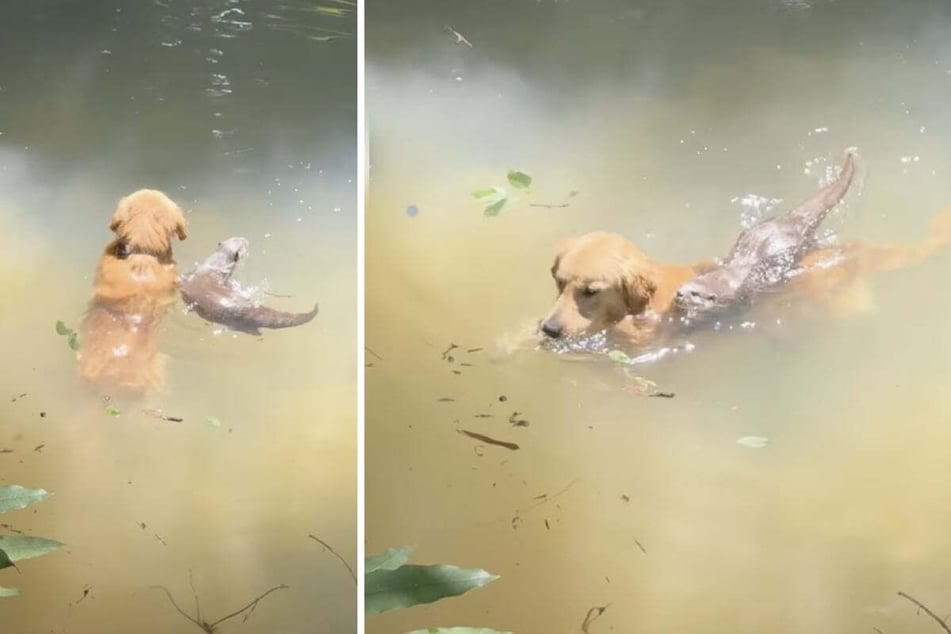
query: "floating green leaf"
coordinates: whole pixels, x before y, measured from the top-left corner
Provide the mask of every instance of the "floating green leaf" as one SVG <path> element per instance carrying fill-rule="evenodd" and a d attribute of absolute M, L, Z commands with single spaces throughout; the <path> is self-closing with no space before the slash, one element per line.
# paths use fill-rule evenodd
<path fill-rule="evenodd" d="M 205 424 L 216 428 L 220 428 L 222 424 L 220 420 L 213 416 L 208 416 L 205 420 Z"/>
<path fill-rule="evenodd" d="M 512 186 L 521 189 L 528 189 L 532 182 L 532 177 L 520 171 L 514 170 L 509 170 L 507 175 L 508 181 Z"/>
<path fill-rule="evenodd" d="M 0 487 L 0 513 L 24 508 L 29 505 L 43 500 L 50 494 L 42 489 L 31 490 L 17 485 Z"/>
<path fill-rule="evenodd" d="M 37 537 L 17 535 L 5 535 L 0 537 L 0 551 L 3 551 L 10 562 L 15 562 L 40 556 L 61 548 L 63 544 L 56 541 Z M 1 563 L 0 567 L 5 567 Z"/>
<path fill-rule="evenodd" d="M 365 557 L 364 575 L 380 570 L 394 570 L 406 564 L 415 548 L 415 546 L 408 546 L 399 548 L 391 548 L 382 554 Z"/>
<path fill-rule="evenodd" d="M 769 442 L 768 438 L 757 436 L 745 436 L 737 439 L 736 443 L 743 446 L 756 449 L 766 447 Z"/>
<path fill-rule="evenodd" d="M 7 598 L 12 597 L 19 596 L 19 591 L 14 588 L 10 588 L 0 587 L 0 598 Z"/>
<path fill-rule="evenodd" d="M 57 334 L 66 337 L 69 347 L 75 351 L 78 351 L 80 346 L 77 332 L 66 326 L 62 320 L 56 322 L 56 330 Z"/>
<path fill-rule="evenodd" d="M 500 188 L 494 187 L 496 188 L 491 188 L 479 190 L 472 192 L 472 196 L 477 200 L 481 200 L 487 198 L 499 195 L 504 195 L 504 191 Z"/>
<path fill-rule="evenodd" d="M 627 354 L 620 350 L 611 350 L 607 355 L 609 359 L 617 363 L 625 364 L 629 364 L 631 360 Z"/>
<path fill-rule="evenodd" d="M 484 212 L 485 216 L 490 217 L 497 216 L 505 205 L 508 199 L 506 198 L 501 198 L 501 199 L 492 204 L 485 207 Z"/>
<path fill-rule="evenodd" d="M 499 577 L 482 570 L 464 569 L 453 566 L 439 565 L 426 566 L 416 565 L 405 565 L 394 570 L 378 570 L 365 576 L 365 611 L 371 614 L 433 602 L 441 599 L 460 595 L 470 590 L 484 586 Z"/>
<path fill-rule="evenodd" d="M 120 416 L 120 411 L 116 406 L 110 405 L 105 408 L 105 411 L 109 416 L 116 417 Z"/>
<path fill-rule="evenodd" d="M 513 634 L 510 632 L 503 632 L 491 629 L 485 628 L 455 627 L 448 628 L 430 628 L 423 630 L 417 630 L 407 634 Z"/>

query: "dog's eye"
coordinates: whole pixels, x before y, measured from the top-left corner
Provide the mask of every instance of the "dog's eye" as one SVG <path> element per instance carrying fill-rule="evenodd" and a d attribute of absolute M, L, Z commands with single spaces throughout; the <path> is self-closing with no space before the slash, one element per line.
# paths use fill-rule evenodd
<path fill-rule="evenodd" d="M 586 297 L 591 297 L 597 294 L 599 294 L 598 293 L 600 289 L 593 288 L 589 287 L 585 287 L 582 291 L 582 294 Z"/>

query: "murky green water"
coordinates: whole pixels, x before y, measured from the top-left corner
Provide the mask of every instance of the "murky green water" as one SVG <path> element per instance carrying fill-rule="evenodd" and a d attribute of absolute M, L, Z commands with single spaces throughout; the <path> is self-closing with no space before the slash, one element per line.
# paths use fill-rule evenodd
<path fill-rule="evenodd" d="M 261 602 L 245 625 L 237 618 L 220 625 L 220 631 L 353 632 L 355 620 L 354 583 L 343 566 L 307 535 L 314 534 L 332 545 L 351 563 L 355 558 L 355 195 L 356 65 L 353 11 L 343 3 L 325 3 L 349 11 L 342 19 L 320 14 L 307 2 L 35 2 L 6 7 L 0 29 L 0 217 L 5 237 L 0 258 L 0 338 L 5 360 L 0 366 L 0 449 L 0 480 L 54 492 L 43 504 L 3 516 L 1 534 L 15 530 L 63 541 L 63 550 L 0 572 L 0 586 L 17 586 L 23 594 L 0 605 L 6 632 L 187 631 L 189 626 L 154 585 L 166 586 L 185 610 L 193 613 L 189 570 L 201 601 L 202 619 L 211 622 L 241 607 L 272 586 L 289 585 Z M 111 235 L 106 226 L 120 196 L 142 187 L 162 188 L 186 210 L 190 236 L 173 247 L 181 271 L 187 271 L 222 239 L 236 234 L 251 240 L 251 256 L 236 275 L 244 282 L 269 285 L 275 306 L 300 311 L 319 301 L 322 312 L 315 321 L 298 329 L 266 332 L 263 339 L 219 334 L 195 316 L 175 310 L 165 322 L 162 350 L 170 356 L 167 390 L 112 417 L 76 385 L 74 355 L 53 327 L 59 319 L 76 328 L 89 298 L 95 262 Z M 153 407 L 180 422 L 155 420 L 142 411 Z"/>
<path fill-rule="evenodd" d="M 951 7 L 942 2 L 746 2 L 368 2 L 368 100 L 371 172 L 367 222 L 367 399 L 367 551 L 417 543 L 414 561 L 483 567 L 502 578 L 464 597 L 368 619 L 368 632 L 401 632 L 433 625 L 478 625 L 519 632 L 578 632 L 589 608 L 611 604 L 590 632 L 812 632 L 927 631 L 937 626 L 896 593 L 905 591 L 944 615 L 948 608 L 951 503 L 944 490 L 951 411 L 947 277 L 951 261 L 946 253 L 917 268 L 872 278 L 872 310 L 849 318 L 789 319 L 782 327 L 695 338 L 696 351 L 639 370 L 676 398 L 650 399 L 624 392 L 624 381 L 610 364 L 569 363 L 549 354 L 529 352 L 494 360 L 492 347 L 548 311 L 556 293 L 548 272 L 554 250 L 563 237 L 598 229 L 621 232 L 658 260 L 690 262 L 727 253 L 740 227 L 740 198 L 751 193 L 793 204 L 815 189 L 827 163 L 853 144 L 862 152 L 861 178 L 845 210 L 828 223 L 844 239 L 899 241 L 921 239 L 932 216 L 951 204 L 946 157 L 951 156 Z M 470 192 L 505 183 L 508 167 L 533 175 L 533 195 L 487 220 Z M 482 446 L 456 432 L 461 427 L 520 444 L 518 452 Z M 755 450 L 735 442 L 746 435 L 768 438 L 768 446 Z M 516 410 L 529 427 L 512 427 L 507 420 Z M 458 344 L 452 365 L 440 357 L 451 344 Z M 451 28 L 474 45 L 457 44 Z"/>

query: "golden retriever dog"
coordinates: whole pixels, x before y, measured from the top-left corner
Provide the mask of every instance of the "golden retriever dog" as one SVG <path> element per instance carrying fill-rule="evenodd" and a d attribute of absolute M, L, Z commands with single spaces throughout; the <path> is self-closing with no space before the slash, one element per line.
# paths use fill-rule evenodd
<path fill-rule="evenodd" d="M 683 265 L 663 263 L 650 258 L 623 236 L 605 232 L 594 232 L 570 239 L 559 248 L 551 269 L 558 293 L 554 307 L 540 325 L 541 332 L 550 339 L 563 339 L 605 332 L 611 340 L 632 349 L 658 343 L 664 333 L 664 322 L 676 314 L 674 299 L 676 292 L 684 283 L 711 266 L 711 262 Z M 915 266 L 951 244 L 951 209 L 938 216 L 932 224 L 930 235 L 922 242 L 904 245 L 874 245 L 855 243 L 816 250 L 806 255 L 802 262 L 799 274 L 766 301 L 817 300 L 831 305 L 854 290 L 870 274 Z"/>
<path fill-rule="evenodd" d="M 105 394 L 122 393 L 137 395 L 160 388 L 164 383 L 164 369 L 157 342 L 162 319 L 177 296 L 179 276 L 172 254 L 172 235 L 186 240 L 186 223 L 182 209 L 159 190 L 142 189 L 121 199 L 108 227 L 117 235 L 99 259 L 89 307 L 80 328 L 79 376 Z"/>
<path fill-rule="evenodd" d="M 623 236 L 605 232 L 594 232 L 570 239 L 560 247 L 551 270 L 559 294 L 554 307 L 541 324 L 542 333 L 553 339 L 567 338 L 604 331 L 634 347 L 653 342 L 663 319 L 671 309 L 676 292 L 683 284 L 705 270 L 710 264 L 679 265 L 662 263 L 650 258 Z"/>

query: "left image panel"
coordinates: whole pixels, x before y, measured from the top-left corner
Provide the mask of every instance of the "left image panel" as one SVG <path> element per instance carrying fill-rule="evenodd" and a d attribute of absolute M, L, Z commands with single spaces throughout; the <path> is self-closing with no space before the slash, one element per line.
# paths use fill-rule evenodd
<path fill-rule="evenodd" d="M 138 633 L 259 631 L 348 633 L 356 631 L 356 496 L 357 1 L 350 0 L 87 1 L 10 3 L 0 24 L 0 343 L 0 606 L 4 632 Z"/>

